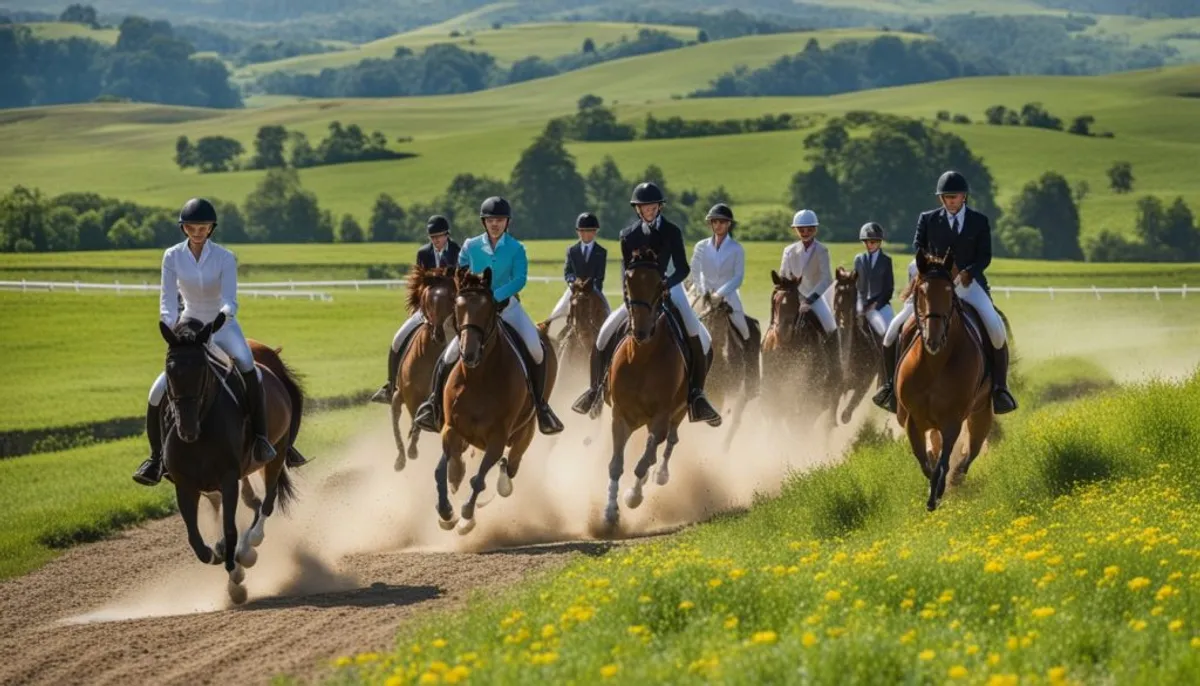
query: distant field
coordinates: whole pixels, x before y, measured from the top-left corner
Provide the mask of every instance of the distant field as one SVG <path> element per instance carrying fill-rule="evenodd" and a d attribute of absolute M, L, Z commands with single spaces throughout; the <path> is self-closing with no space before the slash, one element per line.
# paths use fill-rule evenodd
<path fill-rule="evenodd" d="M 1125 36 L 1131 44 L 1163 42 L 1179 51 L 1178 62 L 1194 62 L 1200 59 L 1200 38 L 1177 38 L 1177 34 L 1200 34 L 1200 17 L 1161 19 L 1148 19 L 1130 16 L 1099 15 L 1097 24 L 1087 29 L 1086 33 L 1101 36 Z"/>
<path fill-rule="evenodd" d="M 115 28 L 94 29 L 84 24 L 57 22 L 38 22 L 25 24 L 31 29 L 36 37 L 46 40 L 66 39 L 75 37 L 82 38 L 87 38 L 110 45 L 116 43 L 120 31 Z"/>

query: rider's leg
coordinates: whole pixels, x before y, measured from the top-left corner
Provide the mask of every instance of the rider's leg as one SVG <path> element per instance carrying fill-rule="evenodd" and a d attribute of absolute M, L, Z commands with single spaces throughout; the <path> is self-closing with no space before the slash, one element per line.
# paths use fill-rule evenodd
<path fill-rule="evenodd" d="M 258 464 L 264 464 L 276 458 L 276 452 L 267 435 L 266 420 L 266 404 L 265 393 L 251 352 L 236 320 L 229 317 L 221 329 L 212 336 L 212 342 L 232 358 L 245 383 L 247 408 L 255 440 L 252 451 L 252 460 Z"/>
<path fill-rule="evenodd" d="M 148 486 L 153 486 L 159 483 L 163 475 L 161 413 L 160 405 L 165 395 L 167 388 L 166 374 L 162 372 L 153 384 L 149 395 L 146 416 L 146 424 L 147 436 L 151 449 L 150 456 L 134 471 L 133 480 L 137 483 Z"/>
<path fill-rule="evenodd" d="M 837 325 L 828 304 L 824 298 L 818 298 L 810 304 L 811 310 L 821 323 L 822 327 L 827 335 L 833 335 L 837 333 Z"/>
<path fill-rule="evenodd" d="M 419 406 L 413 420 L 415 425 L 422 430 L 434 433 L 440 433 L 443 425 L 443 398 L 444 388 L 450 372 L 459 358 L 459 340 L 456 335 L 449 343 L 443 353 L 438 359 L 432 376 L 430 396 Z"/>
<path fill-rule="evenodd" d="M 681 285 L 676 285 L 670 291 L 671 302 L 679 312 L 688 335 L 691 363 L 689 378 L 689 420 L 693 422 L 703 421 L 715 426 L 721 423 L 721 416 L 704 395 L 704 388 L 708 370 L 707 356 L 711 347 L 711 336 L 699 320 L 691 306 Z"/>
<path fill-rule="evenodd" d="M 911 298 L 895 318 L 890 323 L 884 335 L 883 364 L 882 376 L 880 389 L 872 399 L 875 404 L 883 409 L 894 413 L 896 409 L 896 401 L 894 393 L 894 380 L 897 363 L 897 343 L 900 332 L 907 321 L 913 314 L 913 306 Z"/>
<path fill-rule="evenodd" d="M 533 366 L 529 371 L 535 409 L 540 433 L 549 435 L 561 432 L 564 427 L 548 404 L 545 398 L 546 374 L 546 361 L 541 340 L 536 327 L 517 299 L 513 298 L 501 314 L 501 318 L 516 330 Z"/>
<path fill-rule="evenodd" d="M 568 286 L 554 307 L 549 316 L 544 323 L 549 323 L 555 321 L 568 315 L 570 308 L 571 292 L 571 288 Z"/>
<path fill-rule="evenodd" d="M 395 381 L 400 361 L 400 352 L 408 338 L 426 321 L 423 314 L 419 311 L 407 319 L 395 334 L 388 356 L 386 383 L 371 397 L 370 401 L 384 404 L 390 404 L 395 391 Z"/>
<path fill-rule="evenodd" d="M 870 310 L 864 315 L 871 329 L 880 337 L 885 336 L 889 324 L 892 317 L 890 306 L 884 306 L 882 310 Z"/>
<path fill-rule="evenodd" d="M 611 311 L 600 329 L 590 360 L 590 380 L 588 389 L 577 399 L 572 408 L 576 413 L 588 414 L 602 396 L 601 385 L 616 348 L 616 332 L 628 319 L 628 310 L 624 306 Z"/>
<path fill-rule="evenodd" d="M 993 350 L 993 406 L 995 414 L 1005 414 L 1017 409 L 1017 403 L 1007 386 L 1007 377 L 1009 358 L 1009 352 L 1007 346 L 1007 335 L 1003 321 L 996 310 L 990 296 L 974 279 L 966 289 L 960 286 L 955 289 L 958 295 L 978 312 L 986 328 Z"/>

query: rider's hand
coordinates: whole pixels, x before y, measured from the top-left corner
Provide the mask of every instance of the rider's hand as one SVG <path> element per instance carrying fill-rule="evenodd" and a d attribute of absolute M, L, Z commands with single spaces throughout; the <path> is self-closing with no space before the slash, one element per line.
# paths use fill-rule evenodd
<path fill-rule="evenodd" d="M 969 287 L 972 281 L 971 274 L 967 271 L 964 270 L 959 272 L 956 278 L 956 283 L 960 286 L 964 287 Z"/>

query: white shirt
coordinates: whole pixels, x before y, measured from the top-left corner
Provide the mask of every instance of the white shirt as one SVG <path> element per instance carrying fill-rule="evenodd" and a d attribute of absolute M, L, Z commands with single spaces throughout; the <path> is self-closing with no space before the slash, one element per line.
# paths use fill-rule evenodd
<path fill-rule="evenodd" d="M 691 263 L 691 276 L 698 293 L 702 294 L 713 291 L 724 299 L 741 287 L 744 279 L 745 257 L 743 246 L 730 236 L 726 236 L 718 249 L 712 237 L 700 241 L 695 244 Z"/>
<path fill-rule="evenodd" d="M 237 263 L 233 253 L 210 240 L 204 244 L 199 260 L 195 259 L 186 240 L 167 249 L 164 253 L 162 265 L 160 296 L 160 319 L 172 328 L 181 317 L 193 318 L 207 323 L 212 321 L 223 310 L 228 318 L 237 314 Z M 178 310 L 178 293 L 183 295 L 184 310 L 181 316 Z"/>
<path fill-rule="evenodd" d="M 952 229 L 957 225 L 957 233 L 961 234 L 965 221 L 966 204 L 964 203 L 960 209 L 956 214 L 952 215 L 947 210 L 943 210 L 947 220 Z"/>
<path fill-rule="evenodd" d="M 799 288 L 801 294 L 806 297 L 816 294 L 823 294 L 832 284 L 833 279 L 830 256 L 827 247 L 815 239 L 806 250 L 802 240 L 787 246 L 784 250 L 779 272 L 781 276 L 792 278 L 801 277 Z"/>

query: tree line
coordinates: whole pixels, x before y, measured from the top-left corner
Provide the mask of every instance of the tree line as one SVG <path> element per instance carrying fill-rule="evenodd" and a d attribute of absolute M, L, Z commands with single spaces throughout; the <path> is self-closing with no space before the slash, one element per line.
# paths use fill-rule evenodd
<path fill-rule="evenodd" d="M 1010 109 L 1003 105 L 994 105 L 985 110 L 985 121 L 990 125 L 1024 126 L 1062 131 L 1064 125 L 1062 119 L 1051 114 L 1038 102 L 1024 104 L 1020 110 Z M 1092 115 L 1084 114 L 1074 118 L 1067 132 L 1076 135 L 1109 138 L 1115 137 L 1112 132 L 1095 133 L 1091 130 L 1096 118 Z"/>
<path fill-rule="evenodd" d="M 28 27 L 19 25 L 0 26 L 0 63 L 5 65 L 0 78 L 0 108 L 85 102 L 103 98 L 222 108 L 242 107 L 241 94 L 229 83 L 229 73 L 224 63 L 215 59 L 194 57 L 195 50 L 191 43 L 176 36 L 169 23 L 130 16 L 121 23 L 117 43 L 110 47 L 85 38 L 43 40 L 36 38 Z"/>
<path fill-rule="evenodd" d="M 415 154 L 389 150 L 387 137 L 379 130 L 367 135 L 356 123 L 343 127 L 339 120 L 329 123 L 327 136 L 314 149 L 304 132 L 287 130 L 283 125 L 270 125 L 259 127 L 254 143 L 254 156 L 243 164 L 239 159 L 246 150 L 239 140 L 219 135 L 202 137 L 194 143 L 185 134 L 178 137 L 175 147 L 174 161 L 180 169 L 196 168 L 202 173 L 223 172 L 241 169 L 303 168 L 363 161 L 413 158 Z M 411 138 L 399 139 L 407 143 Z"/>
<path fill-rule="evenodd" d="M 713 120 L 707 119 L 692 119 L 686 120 L 679 116 L 660 119 L 648 113 L 641 131 L 635 126 L 618 122 L 615 111 L 609 107 L 605 107 L 601 97 L 588 93 L 578 100 L 576 114 L 559 118 L 568 138 L 580 141 L 628 141 L 636 139 L 665 139 L 712 136 L 796 129 L 808 118 L 798 118 L 789 113 L 763 115 L 756 118 Z"/>

